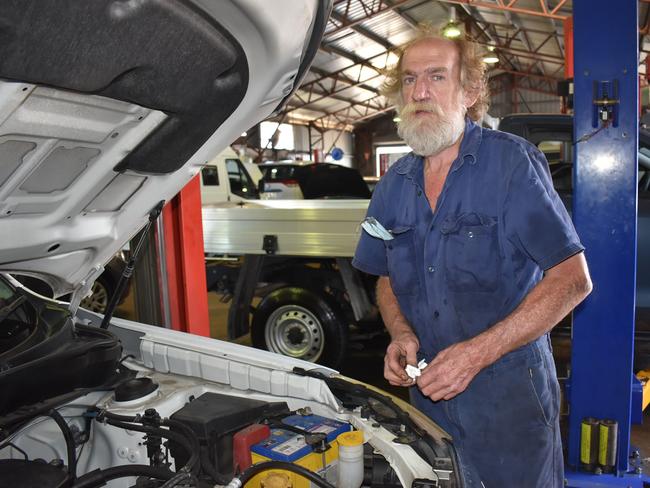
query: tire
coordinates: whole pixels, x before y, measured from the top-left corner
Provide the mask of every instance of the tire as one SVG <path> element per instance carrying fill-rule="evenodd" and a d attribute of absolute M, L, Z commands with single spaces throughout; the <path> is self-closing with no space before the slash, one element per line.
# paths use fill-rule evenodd
<path fill-rule="evenodd" d="M 100 274 L 97 280 L 93 283 L 90 295 L 82 300 L 80 306 L 85 309 L 102 314 L 105 313 L 111 298 L 116 290 L 110 281 Z"/>
<path fill-rule="evenodd" d="M 251 335 L 253 345 L 260 349 L 264 349 L 291 357 L 321 364 L 333 368 L 338 368 L 345 356 L 348 342 L 348 326 L 341 313 L 324 298 L 311 291 L 296 287 L 286 287 L 275 290 L 263 298 L 253 315 Z"/>

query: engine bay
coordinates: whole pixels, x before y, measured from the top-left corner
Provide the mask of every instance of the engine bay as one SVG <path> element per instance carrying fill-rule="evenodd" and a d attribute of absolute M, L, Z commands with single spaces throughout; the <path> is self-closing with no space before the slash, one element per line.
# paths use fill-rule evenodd
<path fill-rule="evenodd" d="M 102 318 L 82 310 L 74 317 L 57 303 L 8 286 L 0 328 L 0 390 L 0 488 L 88 488 L 104 486 L 115 488 L 293 487 L 436 487 L 453 488 L 462 486 L 462 476 L 450 438 L 422 414 L 395 397 L 316 365 L 237 345 L 114 318 L 109 329 L 97 328 Z"/>
<path fill-rule="evenodd" d="M 312 402 L 280 401 L 242 396 L 185 378 L 153 373 L 124 381 L 112 391 L 89 393 L 60 407 L 48 409 L 43 403 L 37 409 L 46 411 L 18 425 L 3 429 L 0 466 L 0 487 L 88 487 L 100 486 L 144 488 L 242 486 L 231 482 L 237 475 L 242 485 L 253 487 L 348 486 L 339 479 L 339 453 L 338 436 L 347 432 L 372 432 L 379 446 L 386 442 L 412 447 L 434 466 L 432 479 L 414 479 L 410 486 L 454 487 L 454 460 L 447 446 L 426 442 L 420 431 L 402 423 L 398 413 L 390 411 L 389 404 L 378 400 L 356 410 L 335 413 Z M 403 485 L 388 458 L 366 441 L 356 467 L 362 473 L 359 486 L 398 487 Z M 359 387 L 353 386 L 350 396 L 361 394 Z M 305 472 L 312 473 L 312 478 L 306 478 Z"/>

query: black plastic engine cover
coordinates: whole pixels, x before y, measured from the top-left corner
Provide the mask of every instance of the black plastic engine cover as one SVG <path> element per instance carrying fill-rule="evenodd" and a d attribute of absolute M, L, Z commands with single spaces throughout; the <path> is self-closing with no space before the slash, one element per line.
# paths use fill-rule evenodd
<path fill-rule="evenodd" d="M 90 388 L 102 385 L 115 375 L 117 366 L 122 353 L 122 347 L 116 336 L 106 330 L 80 325 L 74 326 L 71 319 L 67 318 L 62 324 L 45 332 L 45 338 L 32 348 L 38 350 L 38 354 L 31 354 L 29 350 L 23 351 L 13 360 L 5 356 L 0 373 L 0 416 L 17 408 L 80 388 Z M 48 329 L 47 324 L 43 323 L 41 327 Z"/>
<path fill-rule="evenodd" d="M 262 401 L 213 393 L 206 393 L 188 403 L 169 418 L 182 422 L 191 428 L 198 436 L 201 446 L 201 460 L 204 468 L 207 460 L 221 475 L 233 476 L 233 449 L 232 438 L 235 433 L 251 424 L 267 417 L 290 414 L 286 402 L 269 403 Z M 171 450 L 172 455 L 178 464 L 184 464 L 186 460 L 185 452 L 172 443 Z"/>

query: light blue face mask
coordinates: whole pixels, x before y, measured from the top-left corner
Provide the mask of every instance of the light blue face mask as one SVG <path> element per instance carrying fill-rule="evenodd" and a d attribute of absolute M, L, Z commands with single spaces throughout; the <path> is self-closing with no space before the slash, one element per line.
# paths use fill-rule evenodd
<path fill-rule="evenodd" d="M 370 236 L 384 240 L 390 240 L 394 239 L 391 233 L 380 223 L 373 217 L 367 217 L 361 224 L 362 227 Z"/>

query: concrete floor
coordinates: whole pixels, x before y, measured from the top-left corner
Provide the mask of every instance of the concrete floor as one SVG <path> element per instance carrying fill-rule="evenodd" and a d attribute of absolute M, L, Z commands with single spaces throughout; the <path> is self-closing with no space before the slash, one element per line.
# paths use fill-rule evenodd
<path fill-rule="evenodd" d="M 348 359 L 340 369 L 341 374 L 352 377 L 383 389 L 401 398 L 408 399 L 407 389 L 391 387 L 383 377 L 383 358 L 387 341 L 386 337 L 379 337 L 370 341 L 364 342 L 361 347 L 356 347 L 349 352 Z M 226 324 L 229 305 L 220 302 L 217 293 L 208 293 L 208 300 L 211 334 L 213 338 L 227 340 Z M 650 475 L 650 406 L 644 414 L 644 421 L 642 425 L 634 425 L 632 429 L 631 444 L 640 450 L 641 457 L 644 461 L 644 472 Z M 132 296 L 128 296 L 115 315 L 130 319 L 134 319 Z M 560 357 L 559 362 L 566 361 L 569 355 L 569 349 L 565 343 L 554 344 L 555 355 Z M 234 342 L 251 346 L 250 336 L 244 336 Z M 558 364 L 558 371 L 566 370 L 562 364 Z"/>

